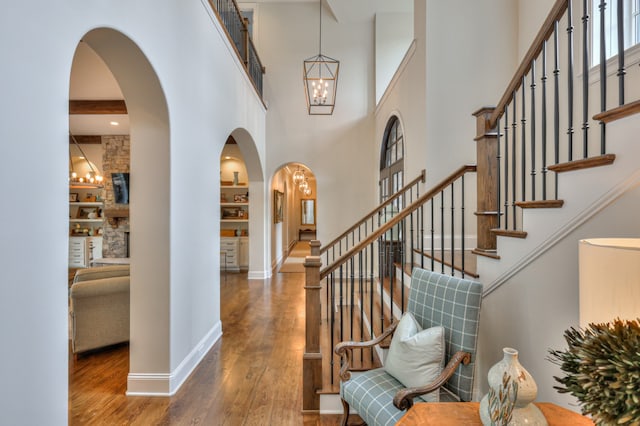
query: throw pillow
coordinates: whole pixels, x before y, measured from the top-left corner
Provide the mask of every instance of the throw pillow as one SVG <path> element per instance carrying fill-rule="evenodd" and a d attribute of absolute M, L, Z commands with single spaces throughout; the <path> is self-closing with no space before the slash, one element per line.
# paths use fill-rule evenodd
<path fill-rule="evenodd" d="M 390 345 L 384 365 L 384 370 L 402 383 L 406 387 L 424 386 L 430 383 L 442 372 L 444 365 L 445 344 L 444 339 L 444 328 L 439 326 L 423 330 L 411 313 L 407 312 L 402 317 L 396 329 Z M 429 394 L 422 395 L 422 399 L 428 402 L 439 402 L 439 391 L 435 391 Z"/>

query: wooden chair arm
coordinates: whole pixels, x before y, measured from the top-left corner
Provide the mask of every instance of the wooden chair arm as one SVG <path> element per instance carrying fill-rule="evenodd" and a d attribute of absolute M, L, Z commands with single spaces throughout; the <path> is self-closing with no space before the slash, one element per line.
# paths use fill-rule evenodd
<path fill-rule="evenodd" d="M 341 342 L 336 345 L 334 351 L 337 355 L 341 357 L 342 365 L 339 374 L 340 378 L 344 381 L 350 380 L 351 360 L 352 349 L 354 349 L 371 347 L 381 343 L 383 341 L 388 337 L 393 334 L 397 326 L 398 322 L 393 322 L 384 332 L 374 339 L 372 340 L 360 342 L 348 341 Z"/>
<path fill-rule="evenodd" d="M 435 391 L 444 385 L 450 378 L 461 363 L 467 365 L 471 360 L 471 356 L 468 352 L 457 351 L 449 361 L 439 376 L 431 383 L 425 386 L 420 387 L 408 388 L 403 389 L 397 392 L 393 400 L 394 405 L 401 410 L 408 410 L 413 404 L 413 398 L 422 395 Z"/>

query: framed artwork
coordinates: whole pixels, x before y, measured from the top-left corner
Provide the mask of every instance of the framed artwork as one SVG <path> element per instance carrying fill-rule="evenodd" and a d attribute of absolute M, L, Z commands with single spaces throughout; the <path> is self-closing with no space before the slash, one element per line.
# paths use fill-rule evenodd
<path fill-rule="evenodd" d="M 69 193 L 69 202 L 78 202 L 79 200 L 79 193 Z"/>
<path fill-rule="evenodd" d="M 284 193 L 274 189 L 274 223 L 279 223 L 283 221 L 283 203 Z"/>

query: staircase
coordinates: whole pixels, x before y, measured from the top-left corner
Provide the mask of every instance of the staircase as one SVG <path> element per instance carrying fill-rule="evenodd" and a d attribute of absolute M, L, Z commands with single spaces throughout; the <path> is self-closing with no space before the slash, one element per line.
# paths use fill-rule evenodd
<path fill-rule="evenodd" d="M 625 103 L 625 80 L 640 82 L 640 70 L 624 68 L 624 53 L 620 49 L 616 74 L 608 74 L 606 58 L 600 60 L 600 83 L 589 85 L 590 60 L 586 47 L 573 48 L 576 28 L 582 28 L 582 40 L 587 40 L 588 10 L 575 11 L 571 0 L 557 0 L 532 45 L 495 108 L 483 108 L 475 113 L 477 124 L 477 166 L 463 166 L 441 182 L 405 204 L 391 216 L 382 218 L 383 206 L 374 210 L 366 231 L 352 229 L 341 236 L 352 240 L 343 246 L 318 249 L 307 261 L 307 346 L 305 351 L 303 403 L 305 410 L 320 410 L 319 391 L 325 395 L 338 392 L 337 381 L 329 372 L 338 370 L 331 349 L 338 340 L 368 340 L 403 312 L 411 269 L 416 266 L 454 275 L 474 277 L 485 285 L 476 376 L 483 379 L 505 345 L 519 349 L 524 363 L 537 380 L 540 400 L 568 403 L 553 390 L 555 369 L 546 359 L 548 348 L 564 346 L 562 331 L 578 324 L 577 251 L 578 239 L 602 236 L 640 236 L 640 221 L 635 217 L 640 206 L 640 146 L 633 141 L 640 124 L 640 102 Z M 475 211 L 465 206 L 465 176 L 474 175 L 477 186 Z M 384 352 L 362 354 L 363 367 L 379 365 Z M 334 337 L 314 341 L 321 320 Z M 465 232 L 470 221 L 477 222 L 473 246 Z M 485 380 L 476 380 L 478 399 L 486 390 Z M 615 102 L 607 92 L 607 87 L 618 88 Z M 323 259 L 325 267 L 321 270 L 319 252 L 334 254 Z M 581 52 L 580 66 L 573 63 L 575 52 Z M 331 411 L 325 398 L 323 412 Z M 313 313 L 322 305 L 322 317 Z"/>

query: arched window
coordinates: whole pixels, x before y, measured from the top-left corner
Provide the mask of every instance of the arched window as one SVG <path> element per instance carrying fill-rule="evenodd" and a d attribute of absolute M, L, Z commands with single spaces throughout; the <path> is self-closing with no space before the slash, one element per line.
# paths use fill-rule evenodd
<path fill-rule="evenodd" d="M 380 201 L 383 202 L 389 197 L 398 191 L 403 187 L 404 153 L 404 148 L 403 131 L 399 120 L 397 116 L 392 116 L 388 122 L 384 134 L 381 153 L 380 170 Z M 399 211 L 402 207 L 400 198 L 394 205 Z"/>

